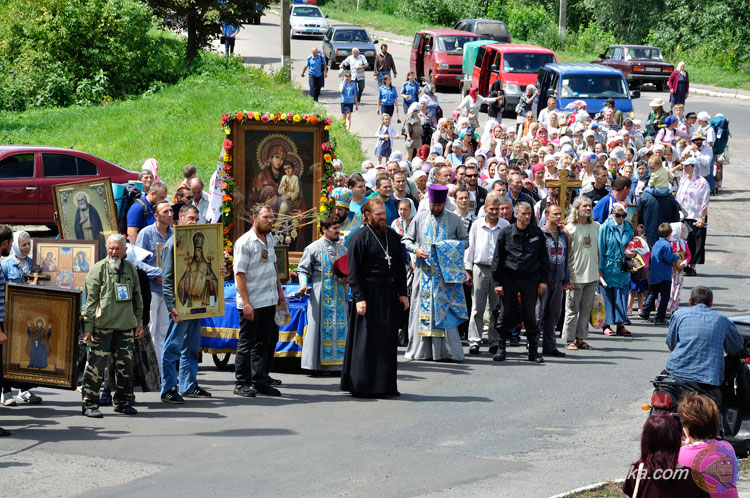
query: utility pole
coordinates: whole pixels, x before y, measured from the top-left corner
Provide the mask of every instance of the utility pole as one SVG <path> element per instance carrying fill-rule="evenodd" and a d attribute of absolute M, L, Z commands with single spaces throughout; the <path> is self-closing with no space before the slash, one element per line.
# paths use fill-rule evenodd
<path fill-rule="evenodd" d="M 567 6 L 567 0 L 560 0 L 559 21 L 559 38 L 561 42 L 564 42 L 566 37 L 566 20 L 567 12 L 566 14 Z"/>
<path fill-rule="evenodd" d="M 291 48 L 290 25 L 289 19 L 290 13 L 290 4 L 289 0 L 282 0 L 281 5 L 281 35 L 282 57 L 282 68 L 288 81 L 291 81 Z"/>

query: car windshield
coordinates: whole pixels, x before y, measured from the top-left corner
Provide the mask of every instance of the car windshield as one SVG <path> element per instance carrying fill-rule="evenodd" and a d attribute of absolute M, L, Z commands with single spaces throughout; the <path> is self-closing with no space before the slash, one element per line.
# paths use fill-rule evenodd
<path fill-rule="evenodd" d="M 509 35 L 505 24 L 499 23 L 493 23 L 483 22 L 481 23 L 477 23 L 474 31 L 479 35 L 481 39 L 502 40 L 508 39 Z"/>
<path fill-rule="evenodd" d="M 296 17 L 323 17 L 322 13 L 318 8 L 314 7 L 295 7 L 292 12 L 292 15 Z"/>
<path fill-rule="evenodd" d="M 439 36 L 436 40 L 436 52 L 461 52 L 465 43 L 475 40 L 477 38 L 466 36 Z"/>
<path fill-rule="evenodd" d="M 664 60 L 661 51 L 657 48 L 625 48 L 625 60 L 639 60 L 658 61 L 662 62 Z"/>
<path fill-rule="evenodd" d="M 546 64 L 555 62 L 553 54 L 541 53 L 505 53 L 503 60 L 503 72 L 518 73 L 537 73 L 540 68 Z"/>
<path fill-rule="evenodd" d="M 592 75 L 575 75 L 562 78 L 561 95 L 562 98 L 628 98 L 627 89 L 623 78 L 618 76 Z"/>
<path fill-rule="evenodd" d="M 370 39 L 365 30 L 340 30 L 335 32 L 333 39 L 334 41 L 349 42 L 359 42 L 363 43 L 370 42 Z"/>

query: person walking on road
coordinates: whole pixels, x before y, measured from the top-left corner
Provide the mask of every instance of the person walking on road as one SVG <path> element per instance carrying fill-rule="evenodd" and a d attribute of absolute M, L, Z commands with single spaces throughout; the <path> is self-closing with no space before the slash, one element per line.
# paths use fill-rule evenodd
<path fill-rule="evenodd" d="M 234 54 L 235 40 L 240 28 L 226 23 L 222 21 L 222 31 L 224 40 L 225 52 L 225 56 L 229 56 Z"/>
<path fill-rule="evenodd" d="M 346 71 L 344 74 L 344 80 L 342 80 L 339 86 L 342 116 L 346 123 L 346 129 L 351 130 L 351 119 L 353 108 L 359 109 L 357 95 L 358 91 L 356 82 L 352 81 L 352 75 L 351 71 Z"/>
<path fill-rule="evenodd" d="M 379 91 L 377 109 L 377 114 L 387 114 L 393 117 L 394 109 L 398 116 L 398 92 L 392 84 L 391 77 L 387 75 L 382 78 L 382 86 L 380 86 Z"/>
<path fill-rule="evenodd" d="M 328 73 L 328 66 L 325 57 L 319 51 L 317 47 L 313 47 L 312 53 L 307 59 L 301 75 L 303 78 L 308 71 L 308 76 L 310 96 L 317 102 L 326 77 Z"/>
<path fill-rule="evenodd" d="M 352 75 L 352 80 L 356 82 L 357 86 L 357 98 L 358 102 L 361 102 L 361 98 L 365 87 L 365 71 L 369 66 L 366 57 L 362 55 L 357 47 L 354 47 L 351 54 L 343 61 L 342 66 L 348 65 Z"/>
<path fill-rule="evenodd" d="M 392 56 L 388 51 L 388 44 L 381 44 L 381 53 L 376 56 L 374 67 L 374 73 L 373 77 L 378 81 L 378 88 L 383 84 L 383 77 L 387 75 L 390 76 L 391 72 L 393 73 L 393 78 L 397 78 L 397 73 L 394 60 Z"/>

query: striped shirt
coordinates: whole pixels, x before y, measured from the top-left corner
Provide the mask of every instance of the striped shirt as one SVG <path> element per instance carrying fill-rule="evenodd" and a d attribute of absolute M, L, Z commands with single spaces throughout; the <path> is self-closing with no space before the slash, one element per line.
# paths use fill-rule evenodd
<path fill-rule="evenodd" d="M 254 230 L 250 229 L 235 242 L 234 274 L 244 273 L 246 278 L 247 291 L 251 306 L 255 309 L 276 305 L 278 301 L 278 295 L 276 265 L 276 258 L 273 238 L 269 233 L 266 237 L 266 245 L 261 241 Z M 242 300 L 238 291 L 237 296 L 237 308 L 241 310 L 243 306 Z"/>

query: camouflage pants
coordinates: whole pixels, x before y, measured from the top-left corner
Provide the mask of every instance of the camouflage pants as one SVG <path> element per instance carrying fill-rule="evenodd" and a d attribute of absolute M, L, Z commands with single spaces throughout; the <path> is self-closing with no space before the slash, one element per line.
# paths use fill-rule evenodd
<path fill-rule="evenodd" d="M 104 330 L 96 329 L 93 334 L 88 349 L 88 357 L 84 375 L 84 380 L 82 389 L 83 409 L 99 407 L 99 394 L 110 355 L 114 356 L 116 372 L 115 394 L 113 398 L 115 406 L 126 406 L 132 395 L 134 356 L 134 330 Z"/>

